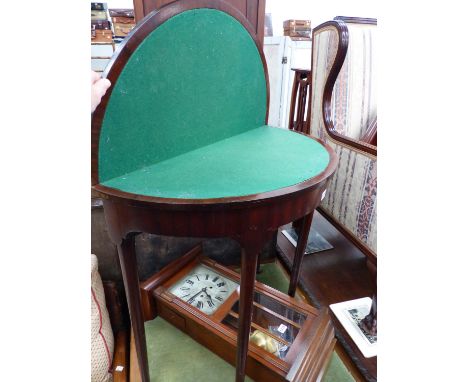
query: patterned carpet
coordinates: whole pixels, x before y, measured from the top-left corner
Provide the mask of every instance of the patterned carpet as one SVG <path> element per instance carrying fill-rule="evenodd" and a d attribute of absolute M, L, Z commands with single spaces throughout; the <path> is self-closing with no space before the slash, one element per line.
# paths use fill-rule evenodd
<path fill-rule="evenodd" d="M 235 368 L 185 334 L 160 318 L 156 319 L 145 324 L 148 352 L 150 376 L 152 382 L 226 382 L 235 380 Z M 261 266 L 261 272 L 256 279 L 281 291 L 287 292 L 288 280 L 286 276 L 276 264 L 266 264 Z M 355 381 L 335 352 L 334 352 L 327 370 L 322 381 L 327 382 L 351 382 Z M 253 382 L 247 376 L 246 381 Z"/>

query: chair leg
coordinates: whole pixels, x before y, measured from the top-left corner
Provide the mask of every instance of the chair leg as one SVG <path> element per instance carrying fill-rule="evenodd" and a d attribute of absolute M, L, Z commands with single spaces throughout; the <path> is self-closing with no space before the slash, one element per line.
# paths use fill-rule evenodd
<path fill-rule="evenodd" d="M 377 335 L 377 296 L 378 295 L 374 294 L 372 300 L 372 304 L 371 309 L 368 315 L 362 320 L 362 324 L 369 334 L 373 335 L 373 336 Z"/>
<path fill-rule="evenodd" d="M 241 269 L 240 302 L 239 305 L 239 327 L 237 345 L 236 379 L 236 382 L 243 382 L 245 377 L 245 371 L 250 334 L 251 322 L 253 310 L 253 302 L 254 288 L 258 258 L 259 253 L 251 253 L 242 248 Z"/>
<path fill-rule="evenodd" d="M 121 244 L 117 246 L 122 273 L 130 316 L 134 336 L 136 353 L 140 370 L 142 382 L 150 382 L 145 332 L 143 314 L 141 301 L 138 275 L 135 248 L 135 235 L 131 234 L 122 240 Z"/>
<path fill-rule="evenodd" d="M 297 244 L 294 257 L 293 266 L 291 272 L 290 282 L 288 291 L 288 295 L 294 297 L 297 288 L 298 280 L 304 254 L 308 239 L 308 236 L 312 222 L 313 212 L 312 212 L 297 221 L 297 225 L 299 229 L 298 236 Z"/>

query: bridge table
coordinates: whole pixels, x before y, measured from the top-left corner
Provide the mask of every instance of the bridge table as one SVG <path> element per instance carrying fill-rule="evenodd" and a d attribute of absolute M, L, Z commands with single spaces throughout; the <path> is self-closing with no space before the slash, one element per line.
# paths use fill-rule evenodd
<path fill-rule="evenodd" d="M 105 214 L 110 237 L 117 247 L 134 335 L 137 355 L 143 382 L 149 382 L 146 342 L 135 251 L 135 236 L 141 232 L 180 237 L 231 237 L 242 246 L 239 325 L 237 344 L 236 382 L 244 381 L 252 312 L 254 284 L 259 253 L 281 226 L 297 219 L 301 228 L 288 294 L 294 295 L 313 212 L 320 202 L 328 180 L 335 170 L 337 161 L 333 150 L 319 139 L 267 125 L 268 105 L 268 77 L 263 53 L 247 20 L 238 11 L 222 1 L 204 0 L 187 0 L 170 4 L 148 15 L 129 35 L 116 52 L 104 74 L 113 84 L 92 116 L 92 187 L 103 197 Z"/>

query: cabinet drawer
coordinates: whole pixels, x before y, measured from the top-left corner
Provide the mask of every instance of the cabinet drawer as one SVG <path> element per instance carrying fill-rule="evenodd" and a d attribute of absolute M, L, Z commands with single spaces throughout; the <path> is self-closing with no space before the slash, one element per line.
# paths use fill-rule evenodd
<path fill-rule="evenodd" d="M 158 312 L 160 316 L 169 322 L 170 322 L 179 329 L 184 331 L 186 327 L 186 323 L 185 318 L 180 315 L 171 309 L 167 307 L 163 304 L 159 304 L 158 308 Z"/>

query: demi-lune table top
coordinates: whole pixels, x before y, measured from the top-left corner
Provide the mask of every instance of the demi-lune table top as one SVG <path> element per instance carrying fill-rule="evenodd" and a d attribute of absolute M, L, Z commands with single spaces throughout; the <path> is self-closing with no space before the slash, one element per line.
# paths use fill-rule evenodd
<path fill-rule="evenodd" d="M 148 196 L 179 199 L 199 199 L 243 196 L 271 191 L 298 184 L 319 174 L 326 169 L 329 162 L 329 154 L 323 145 L 308 137 L 287 130 L 266 126 L 262 126 L 160 162 L 108 180 L 100 184 L 129 193 Z"/>
<path fill-rule="evenodd" d="M 113 84 L 93 116 L 93 184 L 137 196 L 185 200 L 197 200 L 241 197 L 261 194 L 300 184 L 324 172 L 330 162 L 330 154 L 320 142 L 311 138 L 288 130 L 267 126 L 268 104 L 268 80 L 264 58 L 259 47 L 241 21 L 218 9 L 196 8 L 173 15 L 168 7 L 139 25 L 119 48 L 105 72 Z"/>

